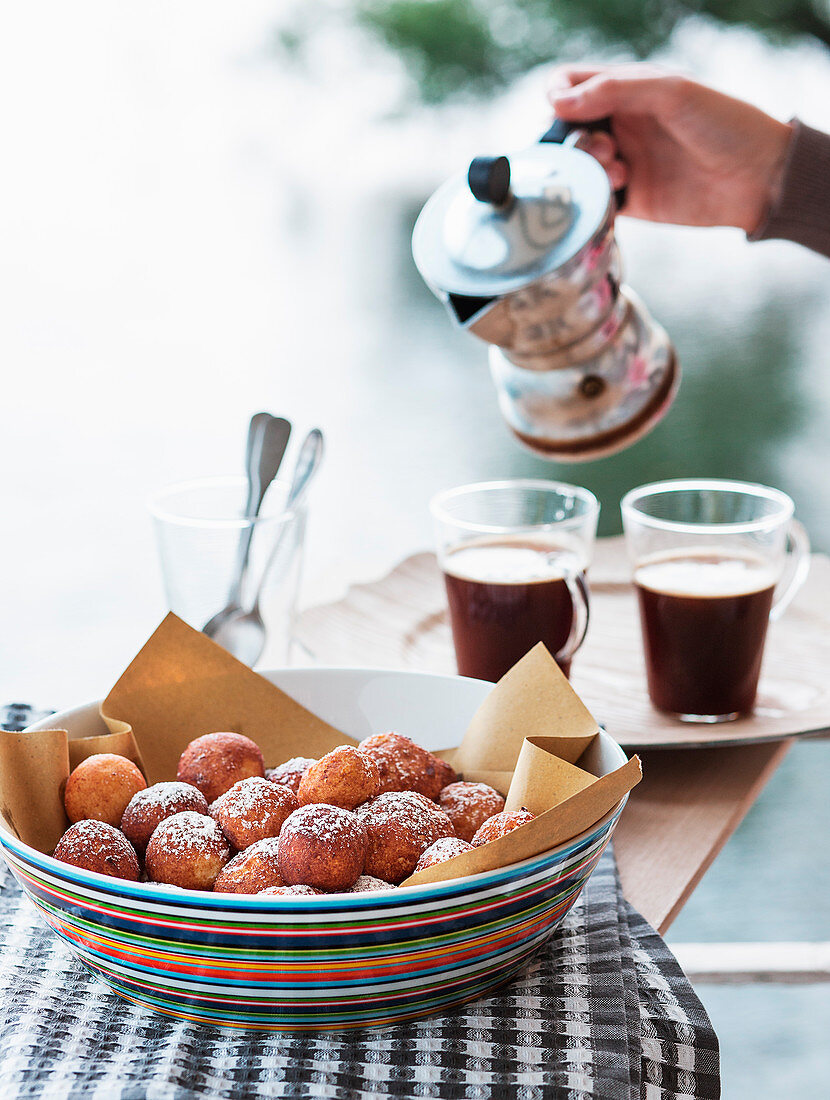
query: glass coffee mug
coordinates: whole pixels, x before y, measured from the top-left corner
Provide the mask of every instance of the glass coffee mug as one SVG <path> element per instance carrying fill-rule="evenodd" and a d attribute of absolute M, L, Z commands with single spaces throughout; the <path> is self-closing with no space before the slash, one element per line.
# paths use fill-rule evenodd
<path fill-rule="evenodd" d="M 592 554 L 599 511 L 598 500 L 585 489 L 551 481 L 526 479 L 472 484 L 439 493 L 431 502 L 439 562 L 444 574 L 458 671 L 462 675 L 496 682 L 539 641 L 543 643 L 568 675 L 572 657 L 584 640 L 589 618 L 589 596 L 585 576 Z"/>
<path fill-rule="evenodd" d="M 654 706 L 684 721 L 713 723 L 733 720 L 753 710 L 768 624 L 782 613 L 809 571 L 809 540 L 803 526 L 793 519 L 794 502 L 781 491 L 759 485 L 721 480 L 685 480 L 655 483 L 632 490 L 621 501 L 623 524 L 639 604 L 649 695 Z"/>

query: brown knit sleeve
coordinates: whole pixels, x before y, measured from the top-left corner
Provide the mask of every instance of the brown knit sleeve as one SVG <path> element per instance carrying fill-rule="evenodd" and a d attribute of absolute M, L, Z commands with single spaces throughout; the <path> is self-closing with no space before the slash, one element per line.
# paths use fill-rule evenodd
<path fill-rule="evenodd" d="M 793 133 L 784 167 L 780 197 L 771 207 L 762 223 L 748 238 L 753 241 L 777 238 L 790 240 L 830 258 L 830 135 L 810 128 L 798 120 L 792 120 Z"/>

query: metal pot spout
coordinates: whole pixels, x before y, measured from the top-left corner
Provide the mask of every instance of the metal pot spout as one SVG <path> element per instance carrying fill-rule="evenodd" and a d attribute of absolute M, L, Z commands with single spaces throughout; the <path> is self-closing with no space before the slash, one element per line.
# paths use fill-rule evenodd
<path fill-rule="evenodd" d="M 497 297 L 480 297 L 457 294 L 450 292 L 443 296 L 446 305 L 455 322 L 461 327 L 470 328 L 486 310 L 490 308 L 498 299 Z"/>

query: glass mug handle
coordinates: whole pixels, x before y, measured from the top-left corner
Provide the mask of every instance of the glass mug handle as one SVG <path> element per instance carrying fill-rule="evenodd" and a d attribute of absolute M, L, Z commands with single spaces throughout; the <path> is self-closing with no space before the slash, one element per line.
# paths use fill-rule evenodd
<path fill-rule="evenodd" d="M 807 532 L 803 525 L 797 520 L 791 520 L 787 533 L 787 555 L 789 559 L 789 565 L 777 586 L 773 605 L 769 620 L 774 621 L 780 617 L 806 579 L 810 569 L 810 544 Z"/>
<path fill-rule="evenodd" d="M 557 661 L 569 661 L 580 647 L 585 639 L 589 623 L 590 613 L 590 592 L 586 578 L 583 573 L 573 573 L 564 569 L 563 577 L 571 596 L 574 614 L 570 633 L 564 647 L 554 656 Z"/>

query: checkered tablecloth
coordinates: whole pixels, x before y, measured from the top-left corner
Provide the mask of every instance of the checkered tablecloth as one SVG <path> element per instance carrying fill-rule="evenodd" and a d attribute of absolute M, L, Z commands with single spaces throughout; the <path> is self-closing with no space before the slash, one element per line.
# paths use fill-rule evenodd
<path fill-rule="evenodd" d="M 248 1100 L 261 1097 L 324 1100 L 378 1100 L 429 1097 L 445 1100 L 638 1100 L 687 1100 L 720 1096 L 718 1043 L 706 1014 L 663 940 L 622 898 L 612 852 L 608 848 L 575 908 L 523 976 L 500 993 L 447 1015 L 379 1031 L 290 1035 L 226 1030 L 162 1017 L 127 1003 L 74 960 L 66 945 L 42 923 L 4 865 L 0 874 L 0 1099 L 5 1100 L 189 1100 L 196 1097 Z"/>

